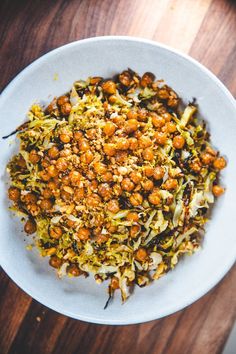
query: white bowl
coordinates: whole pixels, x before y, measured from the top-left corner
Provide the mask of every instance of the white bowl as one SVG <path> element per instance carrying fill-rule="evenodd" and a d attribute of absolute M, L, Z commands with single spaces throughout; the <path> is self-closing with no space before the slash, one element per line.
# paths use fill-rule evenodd
<path fill-rule="evenodd" d="M 162 78 L 177 91 L 187 104 L 195 96 L 200 107 L 200 115 L 207 120 L 214 145 L 228 158 L 228 165 L 222 174 L 222 182 L 227 188 L 225 195 L 216 203 L 211 220 L 208 224 L 202 250 L 191 257 L 186 257 L 180 261 L 176 268 L 165 276 L 146 288 L 136 288 L 134 294 L 123 306 L 118 295 L 105 311 L 104 306 L 107 299 L 107 284 L 97 285 L 92 276 L 86 279 L 78 278 L 60 280 L 55 276 L 54 271 L 48 264 L 48 260 L 40 258 L 36 250 L 26 251 L 24 239 L 30 242 L 30 237 L 25 237 L 21 223 L 7 210 L 6 179 L 5 166 L 10 157 L 16 150 L 16 143 L 9 146 L 9 142 L 16 139 L 1 140 L 1 183 L 0 220 L 1 224 L 0 249 L 0 262 L 2 267 L 15 283 L 35 299 L 54 310 L 77 319 L 96 323 L 111 324 L 128 324 L 148 321 L 168 315 L 183 308 L 197 300 L 213 287 L 226 273 L 234 263 L 236 252 L 235 232 L 236 170 L 236 108 L 234 98 L 216 77 L 199 63 L 189 57 L 157 43 L 145 40 L 125 37 L 101 37 L 78 41 L 59 48 L 45 55 L 23 70 L 8 86 L 1 95 L 0 101 L 1 123 L 1 136 L 8 134 L 24 121 L 25 115 L 29 107 L 34 101 L 49 102 L 52 97 L 66 92 L 75 80 L 95 75 L 108 77 L 129 67 L 141 74 L 148 70 L 156 74 L 157 78 Z"/>

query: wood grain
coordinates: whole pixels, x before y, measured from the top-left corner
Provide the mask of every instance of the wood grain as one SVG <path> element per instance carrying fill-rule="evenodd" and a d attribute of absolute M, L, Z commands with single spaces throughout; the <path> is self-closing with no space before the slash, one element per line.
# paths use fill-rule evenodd
<path fill-rule="evenodd" d="M 0 4 L 0 16 L 1 69 L 0 84 L 2 89 L 22 69 L 39 56 L 54 48 L 69 42 L 83 38 L 101 35 L 131 35 L 153 39 L 172 46 L 190 54 L 212 70 L 236 96 L 236 2 L 228 0 L 85 0 L 56 1 L 36 0 L 32 1 L 2 0 Z M 14 353 L 59 354 L 64 353 L 117 354 L 122 353 L 149 354 L 210 354 L 221 353 L 225 342 L 235 319 L 236 311 L 236 268 L 233 268 L 219 285 L 201 299 L 186 309 L 166 318 L 144 324 L 118 327 L 93 325 L 68 318 L 52 311 L 33 300 L 16 286 L 2 270 L 0 274 L 0 354 Z"/>

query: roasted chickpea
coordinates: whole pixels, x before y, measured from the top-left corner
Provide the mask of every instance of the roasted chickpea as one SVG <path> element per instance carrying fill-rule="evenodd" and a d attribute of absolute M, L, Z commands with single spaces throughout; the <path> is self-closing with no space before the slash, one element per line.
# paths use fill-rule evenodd
<path fill-rule="evenodd" d="M 202 168 L 200 160 L 197 158 L 196 158 L 190 163 L 190 167 L 195 173 L 199 173 L 201 170 L 201 166 Z"/>
<path fill-rule="evenodd" d="M 161 145 L 165 145 L 167 138 L 167 137 L 166 133 L 162 132 L 155 132 L 154 137 L 156 140 L 157 144 Z"/>
<path fill-rule="evenodd" d="M 218 185 L 214 185 L 212 188 L 212 193 L 213 191 L 214 196 L 218 197 L 222 195 L 224 192 L 224 188 Z"/>
<path fill-rule="evenodd" d="M 138 119 L 138 115 L 137 111 L 136 111 L 133 109 L 129 111 L 128 110 L 127 117 L 129 120 L 133 119 L 137 120 Z"/>
<path fill-rule="evenodd" d="M 119 279 L 117 277 L 113 276 L 111 279 L 110 287 L 114 290 L 119 289 Z"/>
<path fill-rule="evenodd" d="M 148 254 L 146 250 L 144 248 L 140 247 L 137 251 L 135 255 L 135 257 L 137 260 L 142 262 L 146 260 L 148 256 Z"/>
<path fill-rule="evenodd" d="M 218 157 L 218 159 L 217 157 L 213 163 L 213 165 L 216 169 L 220 170 L 225 168 L 226 166 L 226 160 L 222 157 Z"/>
<path fill-rule="evenodd" d="M 85 192 L 84 193 L 84 188 L 81 187 L 81 188 L 76 189 L 74 193 L 74 197 L 75 201 L 79 201 L 84 198 Z"/>
<path fill-rule="evenodd" d="M 49 199 L 45 199 L 41 200 L 40 206 L 42 210 L 50 210 L 53 206 L 53 202 Z"/>
<path fill-rule="evenodd" d="M 100 162 L 96 162 L 93 164 L 94 170 L 97 174 L 102 175 L 107 172 L 107 169 L 106 165 Z"/>
<path fill-rule="evenodd" d="M 67 267 L 67 273 L 75 277 L 80 276 L 82 273 L 76 264 L 71 264 L 71 265 Z"/>
<path fill-rule="evenodd" d="M 56 190 L 58 188 L 58 184 L 54 181 L 49 181 L 48 184 L 48 188 L 51 190 Z M 47 198 L 46 196 L 45 198 Z"/>
<path fill-rule="evenodd" d="M 177 149 L 182 149 L 185 143 L 185 139 L 180 135 L 178 135 L 174 137 L 173 140 L 173 147 Z"/>
<path fill-rule="evenodd" d="M 136 138 L 132 137 L 130 138 L 129 139 L 129 149 L 132 150 L 136 150 L 138 147 L 138 140 Z"/>
<path fill-rule="evenodd" d="M 109 81 L 105 81 L 102 85 L 102 88 L 105 93 L 110 94 L 111 94 L 111 95 L 116 93 L 116 84 L 111 80 L 107 80 Z"/>
<path fill-rule="evenodd" d="M 45 199 L 48 199 L 52 197 L 53 195 L 52 191 L 50 190 L 52 189 L 47 188 L 43 190 L 42 194 Z"/>
<path fill-rule="evenodd" d="M 161 88 L 158 92 L 158 94 L 159 98 L 164 100 L 169 98 L 169 93 L 166 88 Z"/>
<path fill-rule="evenodd" d="M 153 189 L 154 185 L 153 181 L 149 179 L 148 179 L 142 183 L 142 186 L 145 191 L 149 191 Z"/>
<path fill-rule="evenodd" d="M 124 117 L 120 116 L 115 116 L 117 117 L 112 118 L 112 120 L 116 125 L 117 126 L 120 128 L 123 128 L 125 121 Z"/>
<path fill-rule="evenodd" d="M 139 221 L 139 216 L 137 212 L 129 212 L 126 217 L 126 219 L 130 221 L 137 222 Z"/>
<path fill-rule="evenodd" d="M 130 85 L 132 81 L 132 77 L 129 71 L 123 71 L 119 76 L 119 80 L 123 85 L 127 87 L 130 86 Z"/>
<path fill-rule="evenodd" d="M 108 122 L 104 125 L 103 130 L 104 134 L 108 136 L 110 136 L 114 135 L 114 134 L 116 130 L 116 125 L 112 122 Z"/>
<path fill-rule="evenodd" d="M 109 236 L 110 235 L 106 234 L 97 233 L 96 238 L 96 242 L 100 245 L 108 241 L 109 237 Z"/>
<path fill-rule="evenodd" d="M 51 238 L 52 237 L 54 239 L 58 239 L 62 236 L 63 232 L 62 228 L 58 226 L 53 226 L 55 227 L 50 228 L 49 233 Z"/>
<path fill-rule="evenodd" d="M 156 166 L 154 170 L 154 171 L 153 175 L 154 179 L 159 180 L 163 178 L 165 173 L 165 172 L 164 168 L 160 166 Z"/>
<path fill-rule="evenodd" d="M 30 203 L 33 204 L 37 203 L 38 198 L 37 197 L 36 195 L 32 193 L 29 193 L 25 195 L 24 198 L 25 203 L 30 204 Z"/>
<path fill-rule="evenodd" d="M 51 147 L 48 151 L 48 154 L 49 158 L 53 159 L 57 159 L 59 155 L 59 151 L 57 147 L 55 146 Z"/>
<path fill-rule="evenodd" d="M 170 113 L 166 112 L 162 114 L 162 115 L 166 122 L 170 122 L 172 119 L 172 115 Z"/>
<path fill-rule="evenodd" d="M 46 111 L 47 112 L 50 114 L 55 114 L 57 115 L 59 113 L 56 100 L 55 97 L 52 102 L 47 106 Z"/>
<path fill-rule="evenodd" d="M 62 190 L 60 194 L 61 197 L 63 201 L 67 202 L 71 200 L 72 196 L 71 194 L 63 190 Z"/>
<path fill-rule="evenodd" d="M 108 183 L 103 183 L 98 186 L 98 194 L 100 195 L 106 200 L 110 199 L 110 198 L 112 194 L 112 190 Z"/>
<path fill-rule="evenodd" d="M 39 173 L 40 178 L 45 182 L 49 181 L 51 177 L 45 170 L 41 171 Z"/>
<path fill-rule="evenodd" d="M 42 159 L 41 163 L 42 167 L 46 168 L 50 166 L 51 165 L 51 161 L 49 159 L 45 158 L 46 159 Z"/>
<path fill-rule="evenodd" d="M 145 137 L 144 135 L 140 137 L 138 141 L 139 145 L 140 148 L 144 149 L 150 147 L 152 144 L 152 142 L 150 138 L 146 136 Z"/>
<path fill-rule="evenodd" d="M 153 191 L 148 197 L 149 202 L 154 205 L 159 205 L 161 203 L 161 199 L 160 195 L 157 191 Z"/>
<path fill-rule="evenodd" d="M 149 177 L 153 176 L 154 172 L 154 168 L 150 166 L 145 166 L 144 171 L 145 175 L 148 177 Z"/>
<path fill-rule="evenodd" d="M 65 103 L 69 102 L 69 97 L 65 95 L 61 96 L 57 99 L 57 104 L 60 106 L 64 105 Z"/>
<path fill-rule="evenodd" d="M 134 188 L 134 183 L 128 178 L 124 178 L 121 183 L 121 185 L 122 189 L 129 192 L 133 190 Z"/>
<path fill-rule="evenodd" d="M 69 134 L 63 133 L 59 135 L 59 137 L 62 143 L 66 144 L 70 142 L 71 138 L 70 138 Z"/>
<path fill-rule="evenodd" d="M 98 194 L 95 193 L 91 194 L 91 195 L 87 197 L 86 201 L 88 206 L 92 207 L 96 207 L 99 206 L 100 202 L 101 204 L 101 199 Z"/>
<path fill-rule="evenodd" d="M 176 124 L 172 122 L 167 122 L 166 125 L 166 129 L 168 133 L 174 133 L 176 130 Z"/>
<path fill-rule="evenodd" d="M 137 113 L 138 113 L 138 120 L 144 122 L 147 120 L 147 112 L 144 108 L 140 108 L 142 109 L 139 109 Z"/>
<path fill-rule="evenodd" d="M 51 257 L 49 261 L 50 266 L 52 266 L 52 267 L 57 269 L 58 267 L 59 269 L 62 264 L 62 260 L 55 255 L 51 256 Z"/>
<path fill-rule="evenodd" d="M 130 119 L 126 121 L 125 124 L 124 128 L 126 132 L 127 133 L 129 134 L 135 132 L 138 128 L 139 125 L 137 120 L 135 119 Z"/>
<path fill-rule="evenodd" d="M 106 226 L 107 231 L 112 234 L 112 233 L 116 233 L 118 228 L 116 225 L 112 225 L 111 223 L 107 223 Z"/>
<path fill-rule="evenodd" d="M 92 128 L 88 130 L 87 129 L 86 135 L 89 140 L 95 140 L 96 138 L 96 133 L 97 133 L 96 129 Z"/>
<path fill-rule="evenodd" d="M 87 241 L 89 239 L 90 235 L 90 230 L 87 228 L 80 228 L 77 234 L 78 238 L 83 241 Z"/>
<path fill-rule="evenodd" d="M 85 164 L 90 164 L 93 160 L 94 156 L 92 152 L 89 150 L 87 151 L 80 156 L 80 161 Z"/>
<path fill-rule="evenodd" d="M 206 165 L 210 165 L 215 159 L 216 158 L 212 155 L 208 153 L 204 152 L 202 153 L 201 153 L 200 157 L 203 164 Z"/>
<path fill-rule="evenodd" d="M 84 152 L 89 150 L 90 148 L 90 146 L 87 140 L 83 139 L 82 138 L 79 142 L 79 147 L 80 151 L 84 151 Z"/>
<path fill-rule="evenodd" d="M 155 77 L 152 73 L 148 72 L 144 73 L 144 74 L 141 79 L 140 85 L 143 87 L 146 87 L 150 85 L 154 82 L 155 78 Z"/>
<path fill-rule="evenodd" d="M 115 144 L 110 143 L 106 143 L 103 148 L 104 152 L 107 156 L 114 156 L 116 153 Z"/>
<path fill-rule="evenodd" d="M 125 138 L 119 138 L 118 140 L 117 138 L 116 147 L 117 149 L 121 150 L 125 150 L 129 149 L 129 140 Z"/>
<path fill-rule="evenodd" d="M 165 124 L 166 123 L 164 118 L 163 118 L 155 113 L 152 113 L 152 125 L 153 123 L 154 127 L 159 128 L 163 127 Z"/>
<path fill-rule="evenodd" d="M 216 156 L 217 154 L 217 153 L 212 147 L 208 146 L 206 148 L 206 152 L 212 155 L 212 156 Z"/>
<path fill-rule="evenodd" d="M 64 175 L 61 179 L 62 185 L 64 186 L 68 186 L 70 183 L 71 182 L 70 179 L 69 175 Z"/>
<path fill-rule="evenodd" d="M 117 162 L 119 163 L 123 163 L 127 158 L 127 152 L 125 151 L 117 151 L 116 155 L 115 156 Z"/>
<path fill-rule="evenodd" d="M 75 131 L 74 134 L 74 138 L 76 141 L 80 141 L 83 137 L 83 133 L 80 131 Z"/>
<path fill-rule="evenodd" d="M 74 170 L 75 171 L 70 171 L 69 176 L 68 174 L 69 180 L 70 180 L 72 185 L 77 185 L 80 181 L 82 176 L 81 175 L 79 172 Z"/>
<path fill-rule="evenodd" d="M 130 229 L 130 236 L 133 238 L 135 238 L 140 231 L 141 229 L 140 225 L 132 225 Z"/>
<path fill-rule="evenodd" d="M 176 179 L 169 178 L 171 179 L 167 179 L 163 185 L 163 188 L 167 190 L 173 190 L 177 188 L 178 187 L 178 183 Z"/>
<path fill-rule="evenodd" d="M 61 112 L 64 116 L 68 116 L 70 114 L 72 106 L 71 105 L 68 101 L 67 103 L 64 103 L 63 106 L 62 104 L 60 108 Z"/>
<path fill-rule="evenodd" d="M 131 204 L 131 205 L 136 206 L 140 206 L 142 204 L 143 200 L 143 198 L 141 194 L 137 192 L 136 192 L 132 194 L 129 199 Z"/>
<path fill-rule="evenodd" d="M 95 85 L 102 81 L 102 78 L 100 77 L 91 77 L 90 79 L 90 83 L 91 85 Z"/>
<path fill-rule="evenodd" d="M 140 172 L 134 171 L 132 173 L 131 171 L 130 178 L 135 184 L 137 184 L 142 180 L 142 176 Z"/>
<path fill-rule="evenodd" d="M 27 209 L 32 216 L 36 216 L 40 213 L 40 209 L 38 205 L 36 204 L 28 204 L 27 207 Z"/>
<path fill-rule="evenodd" d="M 29 221 L 28 219 L 24 227 L 24 231 L 28 234 L 32 234 L 36 232 L 37 227 L 35 221 L 33 219 L 29 219 Z"/>
<path fill-rule="evenodd" d="M 140 139 L 142 135 L 142 132 L 139 130 L 138 130 L 133 133 L 133 134 L 135 138 Z"/>
<path fill-rule="evenodd" d="M 120 185 L 119 184 L 115 184 L 113 187 L 113 191 L 114 195 L 119 196 L 122 194 L 122 189 Z"/>
<path fill-rule="evenodd" d="M 17 166 L 21 168 L 21 169 L 25 169 L 27 167 L 25 159 L 20 155 L 17 160 L 16 162 Z"/>
<path fill-rule="evenodd" d="M 20 196 L 21 194 L 19 189 L 15 187 L 11 187 L 8 189 L 8 193 L 9 199 L 15 202 L 16 202 L 20 200 Z"/>
<path fill-rule="evenodd" d="M 67 162 L 65 158 L 61 158 L 61 157 L 57 160 L 56 165 L 56 167 L 58 171 L 63 171 L 67 170 L 68 166 Z"/>
<path fill-rule="evenodd" d="M 40 157 L 37 152 L 36 150 L 31 150 L 29 154 L 29 159 L 32 164 L 36 164 L 40 161 Z"/>
<path fill-rule="evenodd" d="M 55 177 L 57 176 L 59 172 L 55 166 L 53 165 L 49 166 L 47 169 L 47 173 L 48 173 L 50 177 Z"/>
<path fill-rule="evenodd" d="M 113 174 L 112 173 L 108 171 L 109 172 L 107 172 L 101 176 L 103 182 L 112 182 L 113 180 Z"/>
<path fill-rule="evenodd" d="M 107 205 L 107 209 L 112 213 L 114 213 L 114 214 L 119 212 L 120 209 L 118 201 L 115 199 L 113 199 L 109 201 Z"/>
<path fill-rule="evenodd" d="M 152 148 L 146 148 L 143 152 L 142 154 L 144 159 L 144 160 L 151 161 L 154 159 L 154 155 L 153 150 Z"/>

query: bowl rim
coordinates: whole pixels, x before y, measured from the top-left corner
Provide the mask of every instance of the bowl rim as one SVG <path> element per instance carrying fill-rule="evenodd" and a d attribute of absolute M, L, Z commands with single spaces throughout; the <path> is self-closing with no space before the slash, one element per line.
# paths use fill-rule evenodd
<path fill-rule="evenodd" d="M 213 280 L 209 281 L 205 287 L 195 291 L 195 294 L 190 296 L 189 300 L 179 304 L 170 306 L 168 310 L 165 314 L 161 314 L 157 318 L 154 311 L 152 316 L 136 313 L 135 318 L 125 320 L 107 319 L 101 319 L 95 316 L 76 314 L 54 305 L 55 304 L 42 294 L 38 295 L 35 291 L 25 285 L 20 284 L 14 274 L 2 265 L 0 252 L 0 265 L 5 272 L 15 284 L 34 299 L 45 306 L 59 313 L 75 319 L 92 323 L 108 325 L 125 325 L 143 323 L 168 316 L 182 310 L 196 301 L 206 294 L 217 285 L 228 272 L 235 263 L 236 256 L 232 259 L 228 260 L 225 265 Z M 156 41 L 134 36 L 119 36 L 109 35 L 107 36 L 102 36 L 86 38 L 71 42 L 56 48 L 44 54 L 32 62 L 20 71 L 3 89 L 0 95 L 0 104 L 8 94 L 14 87 L 18 80 L 23 79 L 25 74 L 29 73 L 42 64 L 49 58 L 60 52 L 84 43 L 90 43 L 106 41 L 124 41 L 150 45 L 164 49 L 182 58 L 196 66 L 212 80 L 226 96 L 236 111 L 236 102 L 233 96 L 221 81 L 207 68 L 189 55 L 184 53 L 169 46 Z"/>

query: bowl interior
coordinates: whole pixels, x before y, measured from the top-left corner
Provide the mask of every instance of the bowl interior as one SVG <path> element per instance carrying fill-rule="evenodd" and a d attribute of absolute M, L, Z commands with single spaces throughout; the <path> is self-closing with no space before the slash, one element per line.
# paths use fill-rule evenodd
<path fill-rule="evenodd" d="M 186 257 L 180 261 L 176 269 L 146 288 L 136 288 L 134 294 L 125 304 L 121 305 L 120 297 L 116 296 L 112 304 L 106 310 L 102 310 L 107 299 L 106 284 L 97 285 L 91 275 L 88 279 L 79 278 L 58 280 L 53 269 L 48 266 L 48 260 L 40 258 L 36 250 L 27 251 L 25 246 L 32 241 L 22 233 L 22 223 L 9 212 L 6 191 L 7 176 L 5 172 L 5 165 L 17 147 L 16 139 L 1 140 L 1 182 L 0 218 L 1 224 L 1 245 L 0 262 L 2 267 L 17 284 L 33 297 L 50 308 L 75 318 L 98 323 L 125 324 L 148 321 L 173 313 L 191 303 L 204 294 L 223 277 L 235 260 L 236 248 L 234 232 L 234 205 L 236 198 L 235 178 L 236 174 L 235 154 L 236 126 L 236 110 L 233 98 L 219 81 L 208 71 L 196 62 L 169 49 L 151 42 L 126 38 L 108 38 L 98 38 L 76 42 L 60 48 L 39 59 L 18 75 L 2 94 L 0 100 L 1 122 L 1 136 L 8 134 L 24 121 L 27 110 L 33 102 L 48 103 L 53 97 L 68 91 L 75 80 L 92 76 L 111 76 L 129 67 L 141 74 L 147 71 L 153 72 L 157 78 L 163 79 L 176 90 L 185 103 L 196 97 L 200 108 L 199 115 L 206 119 L 213 143 L 227 158 L 229 164 L 222 174 L 222 183 L 227 187 L 227 191 L 214 207 L 203 244 L 202 250 L 191 257 Z"/>

